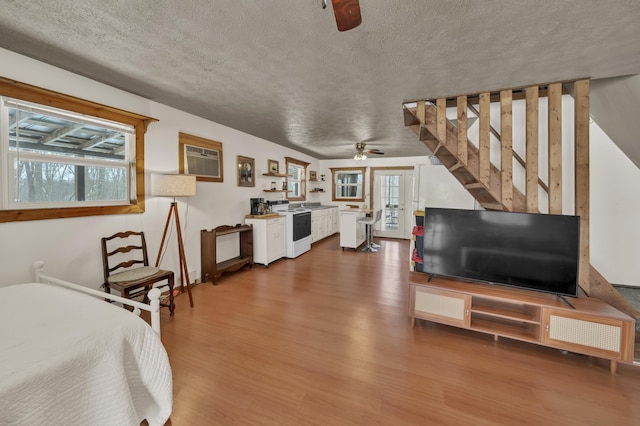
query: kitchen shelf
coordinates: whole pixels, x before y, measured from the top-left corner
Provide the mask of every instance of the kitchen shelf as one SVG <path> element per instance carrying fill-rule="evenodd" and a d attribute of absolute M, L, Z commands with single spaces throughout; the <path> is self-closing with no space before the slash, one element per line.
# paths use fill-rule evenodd
<path fill-rule="evenodd" d="M 287 174 L 275 173 L 264 173 L 261 175 L 266 176 L 273 177 L 277 177 L 286 178 L 287 176 Z"/>
<path fill-rule="evenodd" d="M 266 192 L 279 193 L 277 192 L 284 193 L 289 191 L 287 190 L 277 190 L 265 189 L 262 191 Z"/>

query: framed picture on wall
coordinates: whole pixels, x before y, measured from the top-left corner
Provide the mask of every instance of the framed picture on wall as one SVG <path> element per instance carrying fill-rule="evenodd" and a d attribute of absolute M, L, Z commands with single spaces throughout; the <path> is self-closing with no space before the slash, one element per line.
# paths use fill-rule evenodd
<path fill-rule="evenodd" d="M 223 160 L 222 143 L 215 141 L 183 133 L 179 133 L 179 172 L 182 174 L 195 175 L 197 181 L 223 182 Z"/>
<path fill-rule="evenodd" d="M 279 162 L 276 160 L 268 160 L 268 173 L 278 174 L 279 172 Z"/>
<path fill-rule="evenodd" d="M 317 181 L 317 172 L 315 171 L 310 171 L 309 181 Z"/>
<path fill-rule="evenodd" d="M 242 156 L 237 156 L 238 180 L 238 186 L 243 187 L 255 187 L 255 162 L 253 158 L 246 157 Z"/>

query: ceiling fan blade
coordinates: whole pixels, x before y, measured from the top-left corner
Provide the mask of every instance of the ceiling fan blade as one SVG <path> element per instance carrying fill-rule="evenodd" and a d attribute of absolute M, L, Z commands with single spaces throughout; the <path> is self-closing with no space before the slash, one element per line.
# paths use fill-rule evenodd
<path fill-rule="evenodd" d="M 370 154 L 384 155 L 384 152 L 383 152 L 378 149 L 373 149 L 365 151 Z"/>
<path fill-rule="evenodd" d="M 360 25 L 362 21 L 359 3 L 359 0 L 332 0 L 333 7 L 338 30 L 342 32 L 352 29 Z"/>

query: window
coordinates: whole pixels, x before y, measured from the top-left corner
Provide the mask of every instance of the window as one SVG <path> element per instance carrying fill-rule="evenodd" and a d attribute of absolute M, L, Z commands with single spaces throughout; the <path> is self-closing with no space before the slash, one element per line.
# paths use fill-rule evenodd
<path fill-rule="evenodd" d="M 144 158 L 144 132 L 151 119 L 23 84 L 0 78 L 0 222 L 108 214 L 136 213 L 144 211 L 144 165 L 136 160 Z"/>
<path fill-rule="evenodd" d="M 332 168 L 332 201 L 354 201 L 359 202 L 364 201 L 364 176 L 366 171 L 366 167 L 361 167 L 357 168 Z"/>
<path fill-rule="evenodd" d="M 306 168 L 309 163 L 289 157 L 285 157 L 286 161 L 287 175 L 287 198 L 291 201 L 306 201 Z"/>

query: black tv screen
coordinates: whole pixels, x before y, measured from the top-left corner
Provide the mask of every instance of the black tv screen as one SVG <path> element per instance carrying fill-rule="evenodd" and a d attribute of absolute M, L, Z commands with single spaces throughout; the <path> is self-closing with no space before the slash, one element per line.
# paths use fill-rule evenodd
<path fill-rule="evenodd" d="M 579 255 L 579 216 L 518 213 L 496 211 L 425 208 L 424 224 L 423 272 L 432 275 L 438 275 L 505 285 L 570 296 L 577 296 Z"/>

